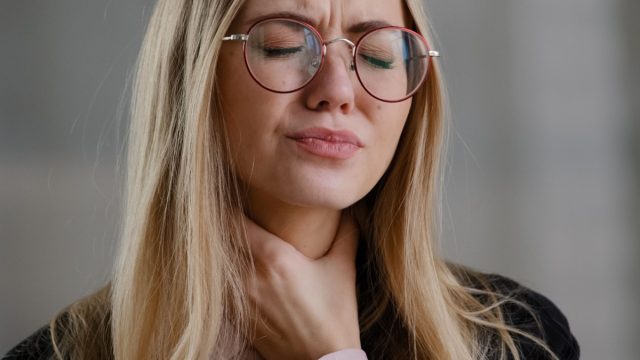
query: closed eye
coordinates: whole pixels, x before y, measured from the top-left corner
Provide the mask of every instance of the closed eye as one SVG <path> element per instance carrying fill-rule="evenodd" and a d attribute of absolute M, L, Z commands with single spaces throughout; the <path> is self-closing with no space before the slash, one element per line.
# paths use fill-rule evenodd
<path fill-rule="evenodd" d="M 304 46 L 299 46 L 295 47 L 263 47 L 262 50 L 265 56 L 270 57 L 286 57 L 286 56 L 301 52 L 304 48 Z"/>
<path fill-rule="evenodd" d="M 393 67 L 393 61 L 387 61 L 383 59 L 365 54 L 360 54 L 359 56 L 369 65 L 376 68 L 385 69 L 392 69 Z"/>

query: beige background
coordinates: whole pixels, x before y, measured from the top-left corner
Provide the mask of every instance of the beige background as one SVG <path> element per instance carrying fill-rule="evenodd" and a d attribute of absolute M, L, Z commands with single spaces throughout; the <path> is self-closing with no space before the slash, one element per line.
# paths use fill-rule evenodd
<path fill-rule="evenodd" d="M 639 2 L 635 0 L 429 0 L 452 100 L 454 122 L 448 168 L 444 246 L 448 257 L 486 271 L 505 274 L 547 295 L 565 312 L 583 349 L 583 359 L 636 359 L 634 350 L 640 329 L 639 245 L 640 111 L 640 49 Z M 153 0 L 78 1 L 0 0 L 0 319 L 0 354 L 46 322 L 60 307 L 94 290 L 108 279 L 117 236 L 120 200 L 116 157 L 123 144 L 129 93 L 126 85 Z"/>

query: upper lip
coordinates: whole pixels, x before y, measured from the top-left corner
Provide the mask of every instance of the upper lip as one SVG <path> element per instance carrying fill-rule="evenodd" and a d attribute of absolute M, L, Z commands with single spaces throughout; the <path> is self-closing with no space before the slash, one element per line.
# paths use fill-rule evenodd
<path fill-rule="evenodd" d="M 338 142 L 354 144 L 359 147 L 363 146 L 360 140 L 353 132 L 346 130 L 333 130 L 321 127 L 312 127 L 288 134 L 287 137 L 294 139 L 311 138 L 322 139 L 320 140 L 331 142 Z"/>

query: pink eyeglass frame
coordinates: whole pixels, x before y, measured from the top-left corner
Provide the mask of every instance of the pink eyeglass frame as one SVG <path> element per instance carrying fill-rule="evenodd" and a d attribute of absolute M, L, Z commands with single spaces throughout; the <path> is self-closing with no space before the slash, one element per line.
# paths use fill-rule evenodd
<path fill-rule="evenodd" d="M 269 91 L 277 93 L 290 93 L 298 91 L 308 85 L 322 70 L 325 60 L 327 45 L 339 41 L 345 41 L 350 46 L 352 53 L 351 70 L 356 72 L 359 83 L 368 94 L 378 100 L 389 103 L 394 103 L 403 101 L 413 96 L 419 89 L 422 85 L 426 77 L 431 66 L 431 58 L 440 56 L 439 52 L 431 49 L 426 39 L 420 34 L 410 29 L 399 26 L 386 26 L 373 29 L 367 31 L 359 38 L 355 44 L 350 40 L 346 38 L 337 38 L 326 41 L 314 26 L 300 20 L 283 17 L 264 18 L 253 24 L 249 29 L 246 34 L 233 34 L 223 37 L 223 41 L 243 41 L 243 56 L 246 67 L 250 75 L 257 84 Z M 274 90 L 266 86 L 258 80 L 249 65 L 247 54 L 247 41 L 253 29 L 258 25 L 267 22 L 278 20 L 292 22 L 299 24 L 312 31 L 319 40 L 322 47 L 322 52 L 319 66 L 317 71 L 304 83 L 296 89 L 285 91 Z M 427 65 L 422 77 L 414 90 L 401 99 L 395 100 L 389 100 L 383 99 L 373 94 L 364 84 L 360 76 L 355 59 L 355 55 L 363 39 L 364 39 L 372 33 L 384 29 L 396 29 L 410 33 L 420 39 L 427 50 L 427 54 L 421 57 L 427 57 Z"/>

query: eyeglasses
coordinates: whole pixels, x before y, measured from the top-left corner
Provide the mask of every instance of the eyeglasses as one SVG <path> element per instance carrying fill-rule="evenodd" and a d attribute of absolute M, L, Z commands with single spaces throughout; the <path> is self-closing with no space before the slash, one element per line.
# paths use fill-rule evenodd
<path fill-rule="evenodd" d="M 355 44 L 347 38 L 337 38 L 325 42 L 316 29 L 307 23 L 287 18 L 269 18 L 258 22 L 251 26 L 247 34 L 234 34 L 224 37 L 223 41 L 242 41 L 245 64 L 252 78 L 263 88 L 278 93 L 290 93 L 299 90 L 311 82 L 320 71 L 325 61 L 327 46 L 337 42 L 346 42 L 351 51 L 351 59 L 350 70 L 355 71 L 358 79 L 365 90 L 376 99 L 386 102 L 399 102 L 411 97 L 419 88 L 426 77 L 431 58 L 440 56 L 438 52 L 430 50 L 424 37 L 409 29 L 396 26 L 387 26 L 367 31 Z"/>

